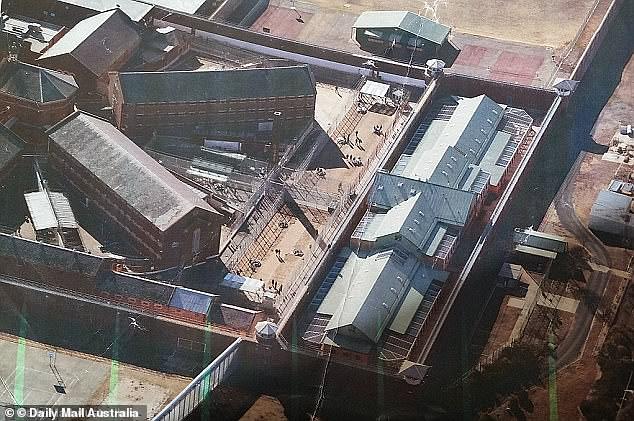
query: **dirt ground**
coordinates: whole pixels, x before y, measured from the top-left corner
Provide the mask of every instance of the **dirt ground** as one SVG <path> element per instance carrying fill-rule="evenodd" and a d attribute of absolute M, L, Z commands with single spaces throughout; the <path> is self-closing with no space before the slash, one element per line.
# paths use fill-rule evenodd
<path fill-rule="evenodd" d="M 239 419 L 242 421 L 280 421 L 289 419 L 284 414 L 284 409 L 280 402 L 276 398 L 264 395 L 262 395 L 244 415 Z"/>
<path fill-rule="evenodd" d="M 272 0 L 271 5 L 285 8 L 296 24 L 291 23 L 285 31 L 288 35 L 304 41 L 327 45 L 337 48 L 345 47 L 350 38 L 352 25 L 358 15 L 367 10 L 409 10 L 431 18 L 437 17 L 440 22 L 453 27 L 455 31 L 507 40 L 558 48 L 572 41 L 596 0 L 539 0 L 532 2 L 517 0 L 493 0 L 488 2 L 464 0 L 430 0 L 426 1 L 398 0 L 387 2 L 376 0 L 351 0 L 347 2 L 338 2 L 331 0 L 294 1 L 290 0 Z M 296 7 L 305 23 L 295 22 L 296 13 L 290 7 Z"/>

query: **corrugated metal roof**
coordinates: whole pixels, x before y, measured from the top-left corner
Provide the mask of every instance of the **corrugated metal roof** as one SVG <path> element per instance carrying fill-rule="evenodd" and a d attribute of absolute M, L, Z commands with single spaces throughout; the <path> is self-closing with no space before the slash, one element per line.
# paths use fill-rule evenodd
<path fill-rule="evenodd" d="M 333 286 L 319 308 L 318 313 L 331 314 L 332 318 L 326 327 L 326 332 L 351 327 L 362 334 L 367 340 L 376 343 L 380 338 L 391 317 L 395 312 L 401 299 L 405 293 L 417 262 L 416 258 L 407 254 L 393 250 L 388 250 L 365 255 L 352 252 Z"/>
<path fill-rule="evenodd" d="M 24 196 L 34 228 L 36 231 L 49 229 L 58 227 L 57 219 L 47 195 L 46 192 L 36 192 L 24 194 Z"/>
<path fill-rule="evenodd" d="M 389 28 L 387 29 L 397 28 L 414 35 L 439 45 L 443 44 L 450 32 L 450 27 L 441 24 L 424 17 L 408 11 L 365 11 L 358 17 L 353 26 L 355 28 Z"/>
<path fill-rule="evenodd" d="M 0 172 L 2 172 L 7 165 L 19 156 L 26 145 L 24 141 L 4 125 L 0 124 Z"/>
<path fill-rule="evenodd" d="M 131 0 L 57 0 L 60 2 L 75 5 L 98 12 L 102 12 L 114 9 L 118 7 L 134 21 L 138 21 L 145 17 L 149 13 L 152 8 L 151 2 L 142 2 Z"/>
<path fill-rule="evenodd" d="M 212 304 L 218 296 L 199 291 L 192 290 L 187 288 L 176 287 L 169 302 L 169 306 L 179 308 L 201 314 L 208 314 Z"/>
<path fill-rule="evenodd" d="M 600 191 L 596 200 L 591 209 L 589 227 L 593 230 L 623 237 L 624 238 L 630 238 L 634 237 L 634 215 L 630 211 L 632 204 L 632 197 L 609 190 Z"/>
<path fill-rule="evenodd" d="M 371 208 L 387 210 L 385 217 L 376 219 L 368 224 L 362 238 L 367 241 L 373 241 L 379 238 L 399 233 L 423 253 L 429 247 L 432 240 L 431 236 L 439 223 L 449 226 L 462 227 L 466 224 L 475 197 L 473 193 L 381 172 L 377 172 L 369 201 Z"/>
<path fill-rule="evenodd" d="M 71 156 L 122 199 L 139 212 L 160 230 L 166 230 L 195 208 L 211 213 L 219 214 L 183 183 L 108 122 L 80 111 L 79 110 L 47 131 L 48 136 L 54 143 Z"/>
<path fill-rule="evenodd" d="M 470 164 L 477 164 L 488 151 L 504 113 L 504 107 L 499 105 L 485 95 L 481 95 L 474 98 L 460 98 L 457 106 L 438 137 L 430 146 L 426 144 L 425 136 L 417 148 L 425 149 L 424 153 L 417 154 L 416 151 L 412 154 L 412 158 L 401 174 L 409 177 L 424 180 L 451 187 L 457 187 L 458 183 L 465 174 Z M 504 139 L 500 139 L 496 146 L 500 143 Z"/>
<path fill-rule="evenodd" d="M 95 75 L 100 76 L 109 70 L 115 70 L 112 66 L 130 51 L 135 49 L 140 44 L 140 37 L 133 23 L 128 16 L 118 9 L 101 13 L 83 20 L 76 25 L 40 57 L 37 60 L 45 63 L 48 58 L 66 55 L 70 55 L 74 58 L 83 66 Z"/>
<path fill-rule="evenodd" d="M 289 96 L 316 96 L 316 91 L 314 79 L 307 65 L 285 67 L 200 71 L 140 72 L 123 72 L 118 74 L 125 103 L 154 103 L 199 102 L 231 99 L 270 98 Z"/>

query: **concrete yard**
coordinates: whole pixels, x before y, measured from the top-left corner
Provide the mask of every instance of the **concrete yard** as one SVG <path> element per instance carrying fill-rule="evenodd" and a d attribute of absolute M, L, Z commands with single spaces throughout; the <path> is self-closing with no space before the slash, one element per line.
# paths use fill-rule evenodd
<path fill-rule="evenodd" d="M 106 404 L 133 405 L 146 405 L 150 416 L 155 414 L 178 394 L 191 380 L 184 377 L 164 374 L 77 352 L 61 349 L 2 333 L 0 337 L 0 374 L 2 382 L 0 386 L 0 405 L 22 404 L 27 405 L 50 405 L 54 404 L 93 405 Z"/>

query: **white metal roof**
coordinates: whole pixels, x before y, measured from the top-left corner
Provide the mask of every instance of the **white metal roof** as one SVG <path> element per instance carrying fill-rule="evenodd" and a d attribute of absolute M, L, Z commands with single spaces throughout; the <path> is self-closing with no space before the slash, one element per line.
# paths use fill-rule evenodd
<path fill-rule="evenodd" d="M 366 81 L 361 90 L 360 93 L 377 97 L 384 98 L 386 97 L 390 89 L 390 85 L 374 81 Z"/>
<path fill-rule="evenodd" d="M 34 227 L 36 231 L 60 227 L 73 229 L 77 229 L 77 223 L 67 198 L 61 193 L 33 192 L 35 193 L 27 193 L 24 195 Z"/>

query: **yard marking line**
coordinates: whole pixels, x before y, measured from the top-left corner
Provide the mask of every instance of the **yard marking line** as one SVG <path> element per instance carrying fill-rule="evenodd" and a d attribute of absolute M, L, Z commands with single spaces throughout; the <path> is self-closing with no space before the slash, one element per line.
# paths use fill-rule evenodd
<path fill-rule="evenodd" d="M 24 316 L 25 312 L 24 305 L 21 312 L 19 334 L 17 345 L 16 358 L 16 367 L 14 385 L 14 397 L 17 405 L 21 405 L 24 404 L 24 382 L 25 364 L 26 342 L 24 336 L 26 335 L 27 327 L 27 322 Z"/>
<path fill-rule="evenodd" d="M 548 380 L 549 402 L 549 421 L 558 421 L 558 403 L 556 385 L 556 374 L 557 368 L 555 356 L 556 350 L 554 346 L 554 335 L 551 329 L 549 333 L 548 360 Z"/>

